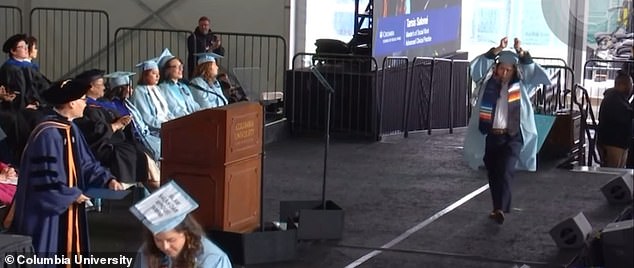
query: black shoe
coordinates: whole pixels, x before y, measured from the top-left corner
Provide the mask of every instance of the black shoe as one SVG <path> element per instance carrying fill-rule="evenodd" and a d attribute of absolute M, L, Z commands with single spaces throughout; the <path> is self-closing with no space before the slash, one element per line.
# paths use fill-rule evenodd
<path fill-rule="evenodd" d="M 503 224 L 503 223 L 505 219 L 504 213 L 502 212 L 503 211 L 498 209 L 493 211 L 489 214 L 489 218 L 490 218 L 495 221 L 495 222 L 499 224 Z"/>

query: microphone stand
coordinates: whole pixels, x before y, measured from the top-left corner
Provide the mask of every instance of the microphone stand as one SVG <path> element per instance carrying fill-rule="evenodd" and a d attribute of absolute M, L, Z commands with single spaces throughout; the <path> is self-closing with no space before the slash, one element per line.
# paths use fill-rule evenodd
<path fill-rule="evenodd" d="M 310 70 L 317 79 L 326 90 L 327 94 L 327 98 L 325 116 L 325 124 L 324 137 L 325 141 L 324 156 L 323 172 L 322 185 L 322 194 L 321 205 L 323 210 L 326 210 L 326 193 L 327 163 L 330 139 L 330 126 L 331 108 L 332 96 L 335 91 L 325 78 L 319 71 L 315 65 L 310 66 Z"/>

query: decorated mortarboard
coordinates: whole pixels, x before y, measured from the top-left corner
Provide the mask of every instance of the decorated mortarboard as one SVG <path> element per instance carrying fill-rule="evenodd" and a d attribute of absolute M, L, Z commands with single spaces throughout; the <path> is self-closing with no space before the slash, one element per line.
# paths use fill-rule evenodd
<path fill-rule="evenodd" d="M 215 53 L 209 52 L 205 52 L 207 53 L 198 53 L 194 54 L 197 58 L 197 65 L 199 65 L 208 62 L 215 62 L 216 60 L 217 59 L 222 58 L 224 57 Z"/>
<path fill-rule="evenodd" d="M 151 59 L 144 61 L 143 61 L 137 64 L 136 67 L 143 71 L 154 69 L 158 69 L 157 57 L 153 59 Z"/>
<path fill-rule="evenodd" d="M 147 197 L 130 207 L 130 211 L 154 234 L 166 231 L 172 230 L 182 222 L 189 213 L 199 206 L 187 193 L 172 180 L 157 190 Z"/>
<path fill-rule="evenodd" d="M 128 72 L 118 71 L 116 72 L 115 72 L 104 75 L 104 78 L 108 78 L 108 84 L 111 89 L 124 85 L 126 85 L 130 84 L 130 77 L 136 74 L 137 73 L 132 72 Z"/>
<path fill-rule="evenodd" d="M 507 50 L 503 50 L 497 55 L 497 59 L 496 57 L 498 63 L 503 63 L 516 65 L 519 61 L 519 59 L 518 55 L 514 52 Z"/>
<path fill-rule="evenodd" d="M 89 87 L 86 83 L 74 80 L 65 80 L 53 83 L 49 88 L 42 93 L 42 98 L 48 103 L 53 105 L 57 105 L 66 103 L 82 98 L 86 93 Z"/>
<path fill-rule="evenodd" d="M 167 48 L 166 47 L 158 58 L 158 64 L 159 68 L 163 68 L 168 61 L 174 58 L 175 58 L 175 56 L 171 54 L 170 50 Z"/>
<path fill-rule="evenodd" d="M 3 45 L 3 47 L 2 49 L 4 53 L 9 53 L 20 41 L 24 41 L 27 42 L 27 35 L 23 34 L 17 34 L 8 38 Z"/>

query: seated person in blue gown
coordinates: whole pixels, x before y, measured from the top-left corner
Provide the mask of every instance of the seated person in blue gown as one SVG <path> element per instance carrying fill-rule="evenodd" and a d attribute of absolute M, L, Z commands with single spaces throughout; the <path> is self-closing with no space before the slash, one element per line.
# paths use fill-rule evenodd
<path fill-rule="evenodd" d="M 207 238 L 202 228 L 189 213 L 199 206 L 188 194 L 173 181 L 163 186 L 148 197 L 129 209 L 147 228 L 145 240 L 137 254 L 134 267 L 140 268 L 153 267 L 188 267 L 211 268 L 228 268 L 232 267 L 228 256 L 218 247 Z"/>
<path fill-rule="evenodd" d="M 105 85 L 104 84 L 104 71 L 94 69 L 79 74 L 75 79 L 88 85 L 89 88 L 86 94 L 87 98 L 86 102 L 87 106 L 84 112 L 84 116 L 75 122 L 81 130 L 96 157 L 103 165 L 107 166 L 116 177 L 127 183 L 147 182 L 147 161 L 143 145 L 136 141 L 132 133 L 130 124 L 132 120 L 131 115 L 119 115 L 117 111 L 99 100 L 104 96 Z"/>
<path fill-rule="evenodd" d="M 159 135 L 153 135 L 143 120 L 139 120 L 141 117 L 140 113 L 136 108 L 129 100 L 133 90 L 130 84 L 130 76 L 136 74 L 131 72 L 114 72 L 103 76 L 108 78 L 108 86 L 105 91 L 104 97 L 100 101 L 105 106 L 110 107 L 116 111 L 120 115 L 129 115 L 132 120 L 130 124 L 132 126 L 131 133 L 135 139 L 143 145 L 148 156 L 148 185 L 152 188 L 158 188 L 160 181 L 160 175 L 158 169 L 158 161 L 160 161 L 161 143 Z"/>
<path fill-rule="evenodd" d="M 160 132 L 161 124 L 174 118 L 173 115 L 169 109 L 167 101 L 161 92 L 158 86 L 160 76 L 158 66 L 155 58 L 138 64 L 137 66 L 142 72 L 142 73 L 137 85 L 130 98 L 131 103 L 136 107 L 139 112 L 141 117 L 137 120 L 143 120 L 148 127 L 153 136 L 160 136 Z"/>
<path fill-rule="evenodd" d="M 202 54 L 197 54 L 198 58 L 197 64 L 193 76 L 194 77 L 191 81 L 191 89 L 195 100 L 200 105 L 201 109 L 212 108 L 227 105 L 228 101 L 222 90 L 220 83 L 217 79 L 218 73 L 218 66 L 215 61 L 216 58 L 221 58 L 223 57 L 213 53 L 200 53 Z"/>
<path fill-rule="evenodd" d="M 159 86 L 168 103 L 168 107 L 175 117 L 181 117 L 192 113 L 200 109 L 199 104 L 194 99 L 189 87 L 186 83 L 180 82 L 183 78 L 183 62 L 177 57 L 173 56 L 167 48 L 159 58 L 159 64 L 161 80 Z"/>
<path fill-rule="evenodd" d="M 45 116 L 44 121 L 37 125 L 31 134 L 25 148 L 19 173 L 21 177 L 18 185 L 13 208 L 15 212 L 10 231 L 17 234 L 31 236 L 35 252 L 42 256 L 52 257 L 56 255 L 89 254 L 89 240 L 84 202 L 91 198 L 83 194 L 89 189 L 105 187 L 115 190 L 123 190 L 122 186 L 112 174 L 96 160 L 79 129 L 74 125 L 73 120 L 82 117 L 85 106 L 87 88 L 83 83 L 68 80 L 56 83 L 41 95 L 53 107 L 50 115 Z"/>

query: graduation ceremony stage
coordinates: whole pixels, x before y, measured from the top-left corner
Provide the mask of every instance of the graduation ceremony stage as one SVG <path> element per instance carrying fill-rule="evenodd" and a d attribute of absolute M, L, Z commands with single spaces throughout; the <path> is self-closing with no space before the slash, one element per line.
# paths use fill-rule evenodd
<path fill-rule="evenodd" d="M 526 265 L 532 267 L 582 267 L 573 265 L 582 253 L 581 249 L 559 249 L 548 233 L 556 224 L 582 211 L 596 232 L 614 220 L 625 207 L 610 205 L 600 191 L 601 186 L 611 180 L 615 175 L 574 172 L 556 168 L 556 163 L 539 161 L 538 172 L 518 172 L 513 186 L 513 209 L 502 226 L 487 218 L 492 206 L 484 170 L 475 171 L 468 168 L 462 158 L 462 142 L 465 129 L 456 129 L 452 135 L 444 130 L 434 130 L 432 135 L 416 133 L 407 138 L 392 137 L 382 142 L 365 142 L 334 139 L 331 143 L 328 164 L 328 180 L 326 198 L 335 202 L 345 210 L 345 223 L 341 240 L 317 241 L 299 241 L 296 258 L 290 261 L 252 265 L 246 267 L 507 267 Z M 323 140 L 319 138 L 290 138 L 267 145 L 264 166 L 264 218 L 266 222 L 277 221 L 279 216 L 279 202 L 286 200 L 319 200 L 321 193 L 321 180 L 323 168 Z M 128 211 L 131 200 L 105 203 L 104 212 L 89 214 L 90 229 L 93 252 L 136 251 L 141 243 L 142 226 Z"/>

